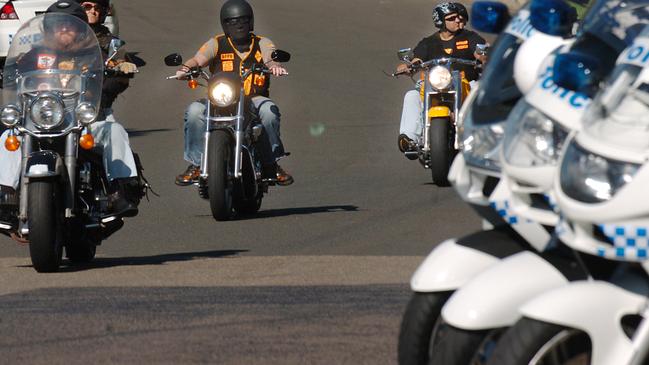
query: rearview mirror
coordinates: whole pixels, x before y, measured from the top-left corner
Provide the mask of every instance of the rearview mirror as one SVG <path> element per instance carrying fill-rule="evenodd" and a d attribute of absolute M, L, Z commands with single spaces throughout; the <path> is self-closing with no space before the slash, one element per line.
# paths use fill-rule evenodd
<path fill-rule="evenodd" d="M 113 38 L 110 42 L 109 47 L 109 55 L 114 56 L 120 48 L 122 48 L 126 43 L 126 42 L 122 40 L 117 38 Z"/>
<path fill-rule="evenodd" d="M 169 55 L 164 58 L 164 61 L 167 66 L 178 66 L 182 65 L 182 57 L 179 53 L 174 53 Z"/>
<path fill-rule="evenodd" d="M 412 49 L 410 48 L 406 48 L 398 50 L 397 54 L 399 59 L 400 60 L 404 62 L 409 62 L 411 61 L 413 56 Z"/>
<path fill-rule="evenodd" d="M 532 0 L 530 7 L 530 24 L 536 29 L 541 32 L 549 35 L 565 37 L 571 37 L 572 35 L 574 24 L 577 20 L 577 16 L 576 9 L 561 0 Z"/>
<path fill-rule="evenodd" d="M 507 6 L 503 3 L 491 1 L 477 1 L 473 3 L 471 10 L 471 21 L 473 28 L 481 32 L 497 34 L 504 30 L 509 22 L 510 18 L 509 12 Z"/>
<path fill-rule="evenodd" d="M 274 61 L 284 63 L 282 62 L 287 62 L 289 61 L 291 57 L 290 53 L 287 52 L 282 50 L 274 50 L 271 55 L 271 59 Z"/>

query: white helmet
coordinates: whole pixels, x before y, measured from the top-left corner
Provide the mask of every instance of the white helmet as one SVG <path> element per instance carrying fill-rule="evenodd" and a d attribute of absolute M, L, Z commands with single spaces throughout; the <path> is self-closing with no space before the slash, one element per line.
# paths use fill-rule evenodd
<path fill-rule="evenodd" d="M 539 69 L 544 59 L 556 49 L 561 46 L 571 43 L 573 39 L 566 39 L 556 36 L 552 36 L 539 32 L 535 32 L 520 46 L 514 62 L 514 77 L 516 84 L 523 95 L 530 91 L 534 85 L 539 74 Z"/>

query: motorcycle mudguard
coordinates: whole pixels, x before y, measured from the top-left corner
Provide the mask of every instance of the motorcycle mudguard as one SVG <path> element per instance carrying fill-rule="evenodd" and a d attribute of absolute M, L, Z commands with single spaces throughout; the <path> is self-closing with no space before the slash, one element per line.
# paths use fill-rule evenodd
<path fill-rule="evenodd" d="M 52 151 L 35 151 L 30 154 L 27 159 L 25 171 L 25 177 L 30 178 L 45 178 L 59 176 L 63 175 L 64 166 L 63 161 L 58 154 Z"/>
<path fill-rule="evenodd" d="M 457 239 L 449 239 L 436 246 L 413 274 L 411 281 L 411 289 L 416 292 L 430 292 L 455 290 L 483 271 L 499 262 L 503 258 L 526 249 L 523 245 L 512 238 L 506 228 L 499 227 L 491 230 L 482 231 Z"/>
<path fill-rule="evenodd" d="M 528 318 L 581 330 L 588 334 L 592 343 L 593 352 L 590 365 L 627 364 L 633 353 L 632 341 L 625 335 L 620 322 L 625 315 L 641 313 L 647 298 L 623 289 L 607 282 L 599 281 L 578 281 L 557 289 L 546 292 L 523 305 L 520 310 L 521 314 Z"/>
<path fill-rule="evenodd" d="M 519 307 L 529 300 L 544 292 L 567 284 L 568 280 L 558 269 L 537 254 L 525 251 L 504 259 L 498 264 L 486 270 L 463 286 L 450 297 L 442 310 L 442 315 L 445 321 L 455 327 L 467 330 L 481 330 L 511 326 L 520 318 Z"/>
<path fill-rule="evenodd" d="M 449 108 L 445 106 L 432 106 L 428 111 L 428 117 L 430 118 L 449 117 L 451 116 L 451 112 Z"/>

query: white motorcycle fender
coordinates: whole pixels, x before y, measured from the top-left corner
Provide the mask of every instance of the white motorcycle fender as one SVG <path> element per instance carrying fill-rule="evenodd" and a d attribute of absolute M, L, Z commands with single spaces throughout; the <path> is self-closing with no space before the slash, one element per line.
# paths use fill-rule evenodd
<path fill-rule="evenodd" d="M 646 297 L 625 290 L 607 282 L 599 281 L 579 281 L 543 294 L 530 301 L 521 307 L 521 314 L 526 317 L 545 322 L 564 326 L 584 331 L 588 334 L 591 340 L 593 351 L 591 361 L 591 365 L 627 364 L 633 354 L 632 342 L 625 334 L 620 323 L 624 315 L 641 313 Z"/>
<path fill-rule="evenodd" d="M 499 264 L 488 269 L 463 286 L 451 296 L 443 308 L 442 315 L 445 322 L 455 327 L 466 330 L 480 330 L 511 326 L 520 318 L 519 307 L 529 300 L 548 290 L 566 285 L 568 281 L 556 268 L 538 255 L 528 251 L 524 251 L 503 259 Z"/>
<path fill-rule="evenodd" d="M 486 269 L 500 261 L 499 258 L 477 250 L 457 244 L 456 239 L 449 239 L 436 246 L 417 269 L 413 275 L 410 283 L 412 291 L 419 292 L 430 292 L 455 290 Z"/>

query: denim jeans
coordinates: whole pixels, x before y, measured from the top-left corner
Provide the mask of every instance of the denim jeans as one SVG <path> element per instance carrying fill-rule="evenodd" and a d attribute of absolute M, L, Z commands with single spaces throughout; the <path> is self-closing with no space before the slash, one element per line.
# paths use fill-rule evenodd
<path fill-rule="evenodd" d="M 252 100 L 253 105 L 256 109 L 264 128 L 264 132 L 261 137 L 259 142 L 259 146 L 262 151 L 262 161 L 266 164 L 271 164 L 275 162 L 285 155 L 284 147 L 280 137 L 280 121 L 281 115 L 277 106 L 271 99 L 261 96 L 254 96 Z M 189 105 L 185 113 L 184 126 L 185 143 L 184 146 L 184 159 L 188 162 L 196 166 L 200 166 L 204 149 L 204 134 L 206 130 L 206 107 L 207 101 L 204 98 Z"/>
<path fill-rule="evenodd" d="M 423 129 L 422 112 L 423 106 L 420 98 L 420 94 L 418 90 L 410 90 L 405 94 L 399 133 L 407 135 L 411 140 L 418 141 L 421 137 Z"/>

